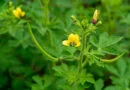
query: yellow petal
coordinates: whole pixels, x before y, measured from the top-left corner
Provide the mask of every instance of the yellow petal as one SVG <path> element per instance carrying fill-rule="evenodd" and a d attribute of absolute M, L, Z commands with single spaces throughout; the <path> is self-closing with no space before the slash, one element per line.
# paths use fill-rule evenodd
<path fill-rule="evenodd" d="M 22 11 L 20 7 L 19 7 L 15 10 L 17 10 L 17 12 L 21 13 Z"/>
<path fill-rule="evenodd" d="M 13 13 L 15 17 L 20 18 L 19 13 L 18 14 L 17 10 L 13 10 Z"/>
<path fill-rule="evenodd" d="M 22 17 L 25 16 L 25 12 L 21 12 L 21 15 Z"/>
<path fill-rule="evenodd" d="M 96 9 L 93 16 L 93 18 L 96 22 L 98 19 L 99 11 Z"/>
<path fill-rule="evenodd" d="M 70 46 L 70 45 L 68 41 L 69 40 L 65 40 L 61 43 L 66 46 Z"/>
<path fill-rule="evenodd" d="M 76 34 L 70 34 L 68 38 L 69 41 L 71 42 L 75 41 L 73 42 L 78 41 L 79 41 L 79 36 Z"/>
<path fill-rule="evenodd" d="M 74 34 L 70 34 L 68 38 L 69 41 L 74 41 L 75 39 L 75 35 Z"/>
<path fill-rule="evenodd" d="M 71 34 L 68 36 L 68 40 L 63 41 L 62 44 L 66 46 L 70 46 L 79 47 L 80 45 L 80 40 L 78 34 Z"/>
<path fill-rule="evenodd" d="M 13 15 L 14 13 L 15 17 L 19 18 L 25 16 L 25 11 L 24 13 L 20 7 L 19 7 L 17 8 L 15 9 L 17 10 L 13 10 Z"/>
<path fill-rule="evenodd" d="M 79 37 L 76 33 L 74 36 L 75 37 L 74 41 L 77 41 L 75 42 L 79 41 Z"/>
<path fill-rule="evenodd" d="M 77 42 L 75 47 L 79 47 L 80 46 L 80 42 Z"/>

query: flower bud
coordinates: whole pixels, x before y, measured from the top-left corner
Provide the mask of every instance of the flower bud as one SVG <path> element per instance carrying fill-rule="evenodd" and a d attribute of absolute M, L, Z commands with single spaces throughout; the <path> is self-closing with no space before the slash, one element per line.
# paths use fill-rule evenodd
<path fill-rule="evenodd" d="M 97 22 L 96 25 L 101 25 L 102 23 L 101 19 L 100 21 Z"/>
<path fill-rule="evenodd" d="M 99 15 L 99 11 L 96 9 L 93 16 L 92 23 L 95 24 L 97 23 Z"/>
<path fill-rule="evenodd" d="M 9 7 L 12 7 L 13 5 L 12 1 L 9 2 Z"/>
<path fill-rule="evenodd" d="M 77 20 L 75 16 L 73 14 L 71 17 L 74 22 L 78 21 Z"/>

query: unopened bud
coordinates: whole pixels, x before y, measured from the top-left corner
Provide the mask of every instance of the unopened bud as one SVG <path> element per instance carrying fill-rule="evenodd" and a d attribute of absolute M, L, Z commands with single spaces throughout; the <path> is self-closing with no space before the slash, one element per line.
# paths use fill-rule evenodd
<path fill-rule="evenodd" d="M 99 15 L 99 11 L 96 9 L 93 16 L 92 23 L 95 24 L 97 23 Z"/>
<path fill-rule="evenodd" d="M 12 1 L 9 2 L 9 7 L 12 7 L 13 5 Z"/>
<path fill-rule="evenodd" d="M 102 23 L 101 19 L 100 21 L 97 22 L 96 25 L 101 25 Z"/>
<path fill-rule="evenodd" d="M 95 24 L 97 23 L 97 21 L 93 19 L 92 18 L 92 23 Z"/>
<path fill-rule="evenodd" d="M 73 14 L 71 17 L 74 22 L 78 21 L 77 20 L 75 16 Z"/>

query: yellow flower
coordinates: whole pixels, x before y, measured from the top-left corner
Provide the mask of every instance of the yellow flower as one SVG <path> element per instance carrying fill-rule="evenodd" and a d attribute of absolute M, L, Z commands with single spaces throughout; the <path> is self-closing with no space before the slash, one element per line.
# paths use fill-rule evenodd
<path fill-rule="evenodd" d="M 18 18 L 24 17 L 25 15 L 25 11 L 24 13 L 20 7 L 19 7 L 14 10 L 13 11 L 14 16 Z"/>
<path fill-rule="evenodd" d="M 77 34 L 71 34 L 68 36 L 68 40 L 65 40 L 61 43 L 66 46 L 70 46 L 79 47 L 80 46 L 80 42 L 79 37 Z"/>
<path fill-rule="evenodd" d="M 93 16 L 92 23 L 95 24 L 96 24 L 99 16 L 99 11 L 96 9 Z"/>

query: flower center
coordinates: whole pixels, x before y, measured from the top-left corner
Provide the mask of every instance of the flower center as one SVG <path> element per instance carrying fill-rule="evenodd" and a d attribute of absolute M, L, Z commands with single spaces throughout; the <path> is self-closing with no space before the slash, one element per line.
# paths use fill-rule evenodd
<path fill-rule="evenodd" d="M 75 46 L 77 44 L 74 42 L 70 42 L 70 46 Z"/>

